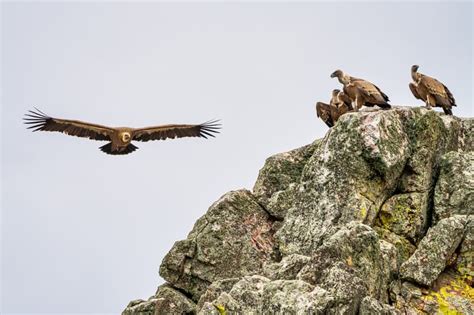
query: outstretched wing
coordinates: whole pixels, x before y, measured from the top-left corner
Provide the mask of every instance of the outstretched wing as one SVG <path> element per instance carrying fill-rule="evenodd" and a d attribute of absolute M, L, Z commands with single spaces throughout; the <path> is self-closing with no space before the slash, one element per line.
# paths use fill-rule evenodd
<path fill-rule="evenodd" d="M 29 113 L 25 114 L 24 123 L 30 125 L 27 129 L 32 129 L 32 131 L 55 131 L 64 133 L 68 135 L 87 138 L 94 140 L 111 140 L 111 136 L 115 130 L 109 127 L 75 120 L 69 120 L 50 117 L 36 108 L 35 111 L 29 110 Z"/>
<path fill-rule="evenodd" d="M 187 137 L 201 137 L 206 138 L 211 137 L 215 137 L 215 133 L 216 134 L 220 132 L 218 130 L 222 127 L 218 120 L 213 120 L 197 125 L 177 125 L 179 124 L 148 127 L 144 128 L 134 129 L 132 135 L 132 140 L 140 141 L 161 140 L 178 138 Z"/>
<path fill-rule="evenodd" d="M 330 128 L 334 126 L 334 122 L 332 118 L 331 111 L 331 105 L 321 102 L 317 102 L 316 105 L 316 109 L 317 117 L 321 118 L 326 124 Z"/>

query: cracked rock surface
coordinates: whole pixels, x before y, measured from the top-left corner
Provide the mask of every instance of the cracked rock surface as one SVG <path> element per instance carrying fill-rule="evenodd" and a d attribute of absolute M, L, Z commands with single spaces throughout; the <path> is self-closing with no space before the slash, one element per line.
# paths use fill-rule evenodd
<path fill-rule="evenodd" d="M 223 196 L 211 206 L 206 214 L 197 221 L 193 229 L 186 240 L 176 242 L 172 249 L 165 257 L 160 268 L 160 274 L 163 278 L 176 287 L 189 293 L 194 300 L 198 300 L 212 282 L 227 278 L 239 277 L 251 274 L 260 274 L 263 270 L 263 263 L 271 259 L 275 252 L 274 229 L 275 221 L 257 202 L 251 193 L 247 190 L 231 191 Z"/>
<path fill-rule="evenodd" d="M 422 108 L 395 107 L 390 110 L 362 111 L 343 115 L 325 137 L 303 147 L 269 157 L 260 172 L 252 192 L 245 189 L 229 192 L 216 201 L 196 223 L 186 239 L 176 242 L 161 264 L 160 274 L 166 281 L 150 299 L 131 301 L 122 314 L 363 314 L 474 313 L 474 119 L 458 118 Z"/>

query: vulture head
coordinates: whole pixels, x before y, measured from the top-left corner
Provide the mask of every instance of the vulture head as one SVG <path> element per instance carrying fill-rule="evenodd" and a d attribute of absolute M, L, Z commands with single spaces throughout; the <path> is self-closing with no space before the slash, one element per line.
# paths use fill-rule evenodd
<path fill-rule="evenodd" d="M 128 132 L 122 132 L 120 135 L 120 137 L 122 141 L 122 142 L 126 143 L 130 141 L 131 139 L 131 134 Z"/>
<path fill-rule="evenodd" d="M 332 96 L 335 97 L 340 93 L 340 90 L 338 89 L 334 89 L 332 92 Z"/>
<path fill-rule="evenodd" d="M 420 77 L 420 75 L 417 71 L 419 67 L 418 65 L 412 65 L 411 70 L 411 74 L 412 78 L 415 82 L 419 82 L 418 81 Z"/>
<path fill-rule="evenodd" d="M 340 83 L 344 84 L 348 84 L 349 82 L 350 81 L 348 77 L 343 71 L 338 69 L 332 73 L 330 77 L 332 78 L 336 78 L 337 77 Z"/>
<path fill-rule="evenodd" d="M 344 72 L 343 71 L 338 69 L 339 70 L 334 71 L 331 75 L 330 77 L 333 78 L 337 77 L 338 78 L 342 77 L 344 74 Z"/>

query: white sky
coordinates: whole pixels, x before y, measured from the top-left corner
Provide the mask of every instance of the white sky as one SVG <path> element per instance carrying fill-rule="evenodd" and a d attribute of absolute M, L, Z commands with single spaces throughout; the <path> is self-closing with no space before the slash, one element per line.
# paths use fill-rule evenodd
<path fill-rule="evenodd" d="M 337 68 L 374 82 L 390 97 L 392 104 L 421 105 L 409 92 L 410 65 L 420 64 L 420 72 L 434 76 L 449 86 L 457 101 L 456 116 L 472 116 L 473 3 L 350 3 L 261 4 L 249 3 L 168 4 L 162 3 L 130 4 L 97 3 L 67 4 L 2 3 L 2 125 L 2 300 L 0 313 L 119 313 L 130 300 L 152 296 L 160 282 L 158 266 L 175 241 L 185 238 L 196 220 L 225 192 L 241 188 L 251 188 L 266 157 L 307 144 L 323 136 L 328 128 L 315 117 L 315 101 L 329 101 L 331 89 L 341 87 L 330 75 Z M 35 105 L 52 116 L 113 125 L 141 126 L 171 123 L 199 123 L 214 118 L 222 119 L 224 130 L 215 140 L 185 139 L 162 142 L 135 143 L 141 149 L 128 156 L 108 156 L 98 150 L 103 143 L 52 133 L 32 133 L 26 130 L 21 120 L 24 113 Z"/>

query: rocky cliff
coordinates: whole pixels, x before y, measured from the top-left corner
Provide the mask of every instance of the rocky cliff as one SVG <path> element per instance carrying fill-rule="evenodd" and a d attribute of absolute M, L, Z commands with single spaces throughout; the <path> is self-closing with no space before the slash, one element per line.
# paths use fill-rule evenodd
<path fill-rule="evenodd" d="M 270 157 L 261 170 L 252 192 L 247 190 L 231 191 L 217 200 L 195 224 L 187 239 L 176 242 L 161 264 L 160 274 L 166 281 L 150 299 L 131 301 L 122 314 L 277 314 L 408 314 L 427 313 L 474 314 L 474 119 L 457 118 L 421 108 L 397 107 L 386 111 L 370 111 L 345 114 L 324 138 L 304 147 Z"/>

